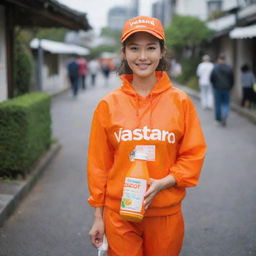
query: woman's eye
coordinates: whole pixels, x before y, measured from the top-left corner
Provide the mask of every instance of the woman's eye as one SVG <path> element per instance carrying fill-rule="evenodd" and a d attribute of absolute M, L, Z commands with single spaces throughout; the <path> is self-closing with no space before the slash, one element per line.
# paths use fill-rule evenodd
<path fill-rule="evenodd" d="M 130 50 L 134 51 L 138 49 L 137 47 L 130 47 Z"/>
<path fill-rule="evenodd" d="M 147 49 L 151 50 L 155 50 L 157 48 L 153 46 L 152 46 Z"/>

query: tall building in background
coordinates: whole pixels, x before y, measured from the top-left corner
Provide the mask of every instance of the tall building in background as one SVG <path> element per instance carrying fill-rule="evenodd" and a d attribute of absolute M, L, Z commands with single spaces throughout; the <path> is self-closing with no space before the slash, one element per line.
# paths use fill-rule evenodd
<path fill-rule="evenodd" d="M 130 13 L 131 17 L 135 17 L 139 15 L 139 0 L 130 0 Z"/>
<path fill-rule="evenodd" d="M 162 23 L 164 27 L 168 26 L 170 23 L 174 13 L 175 6 L 176 0 L 160 0 L 152 4 L 152 16 L 158 18 Z"/>
<path fill-rule="evenodd" d="M 138 16 L 139 2 L 139 0 L 130 0 L 126 6 L 117 6 L 110 9 L 108 13 L 108 27 L 114 30 L 122 30 L 123 28 L 124 23 L 126 20 L 136 16 Z"/>

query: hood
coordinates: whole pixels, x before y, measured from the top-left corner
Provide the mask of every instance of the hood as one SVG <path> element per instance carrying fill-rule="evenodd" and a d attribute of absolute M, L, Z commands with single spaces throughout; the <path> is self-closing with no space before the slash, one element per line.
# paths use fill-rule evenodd
<path fill-rule="evenodd" d="M 152 115 L 153 109 L 153 98 L 158 95 L 166 91 L 172 87 L 171 82 L 169 78 L 167 73 L 162 71 L 156 71 L 157 82 L 147 97 L 148 101 L 149 99 L 150 109 L 149 128 L 153 127 Z M 136 91 L 132 85 L 133 75 L 134 74 L 124 74 L 126 75 L 121 75 L 120 77 L 122 81 L 121 91 L 133 97 L 136 103 L 136 111 L 137 123 L 135 128 L 138 128 L 140 125 L 140 118 L 141 120 L 140 113 L 140 101 L 141 97 Z"/>
<path fill-rule="evenodd" d="M 157 82 L 153 88 L 149 95 L 151 96 L 160 94 L 169 89 L 172 87 L 171 82 L 166 72 L 160 71 L 156 71 Z M 125 93 L 134 96 L 138 95 L 138 94 L 132 85 L 133 75 L 134 74 L 125 74 L 120 76 L 122 83 L 121 90 Z"/>

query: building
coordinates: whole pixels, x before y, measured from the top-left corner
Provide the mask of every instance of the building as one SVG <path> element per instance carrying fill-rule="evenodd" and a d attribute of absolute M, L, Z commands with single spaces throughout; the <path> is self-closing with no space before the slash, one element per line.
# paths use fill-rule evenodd
<path fill-rule="evenodd" d="M 87 20 L 85 13 L 81 13 L 70 9 L 54 0 L 2 0 L 0 3 L 0 102 L 14 96 L 13 72 L 14 58 L 14 30 L 16 26 L 25 27 L 66 27 L 73 30 L 78 30 L 80 29 L 87 30 L 91 28 Z"/>
<path fill-rule="evenodd" d="M 126 20 L 138 16 L 139 2 L 139 0 L 130 0 L 126 6 L 117 6 L 110 9 L 108 13 L 108 27 L 114 30 L 118 30 L 121 31 Z"/>
<path fill-rule="evenodd" d="M 117 30 L 121 31 L 123 28 L 124 22 L 128 19 L 130 18 L 130 12 L 129 8 L 120 6 L 121 7 L 114 7 L 109 10 L 108 15 L 108 27 L 113 30 Z"/>
<path fill-rule="evenodd" d="M 162 23 L 164 27 L 168 26 L 171 22 L 175 9 L 175 1 L 173 0 L 161 0 L 154 3 L 153 2 L 152 9 L 152 16 L 159 19 Z"/>
<path fill-rule="evenodd" d="M 39 47 L 43 52 L 42 69 L 42 88 L 39 90 L 52 94 L 58 93 L 70 87 L 70 83 L 68 79 L 67 68 L 67 64 L 69 61 L 71 55 L 81 56 L 85 56 L 89 54 L 89 50 L 83 47 L 75 45 L 59 42 L 43 39 L 39 39 L 35 38 L 30 42 L 30 46 L 33 50 L 33 55 L 36 61 L 38 57 Z M 36 72 L 33 76 L 36 77 Z M 34 81 L 37 79 L 33 79 Z"/>
<path fill-rule="evenodd" d="M 244 63 L 248 63 L 256 74 L 256 0 L 178 0 L 170 0 L 172 3 L 172 11 L 178 15 L 188 15 L 197 17 L 206 22 L 208 27 L 214 31 L 214 36 L 204 51 L 209 54 L 215 60 L 220 53 L 225 54 L 227 61 L 233 68 L 235 75 L 235 85 L 232 94 L 233 99 L 239 102 L 242 96 L 241 80 L 240 75 L 241 75 L 240 68 Z"/>

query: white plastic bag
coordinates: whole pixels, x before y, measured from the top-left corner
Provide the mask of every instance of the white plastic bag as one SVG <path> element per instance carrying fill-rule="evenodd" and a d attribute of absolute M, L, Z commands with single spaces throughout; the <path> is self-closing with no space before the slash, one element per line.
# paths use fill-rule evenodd
<path fill-rule="evenodd" d="M 108 244 L 106 236 L 104 234 L 103 241 L 103 242 L 101 246 L 97 249 L 98 251 L 98 256 L 107 256 Z"/>

